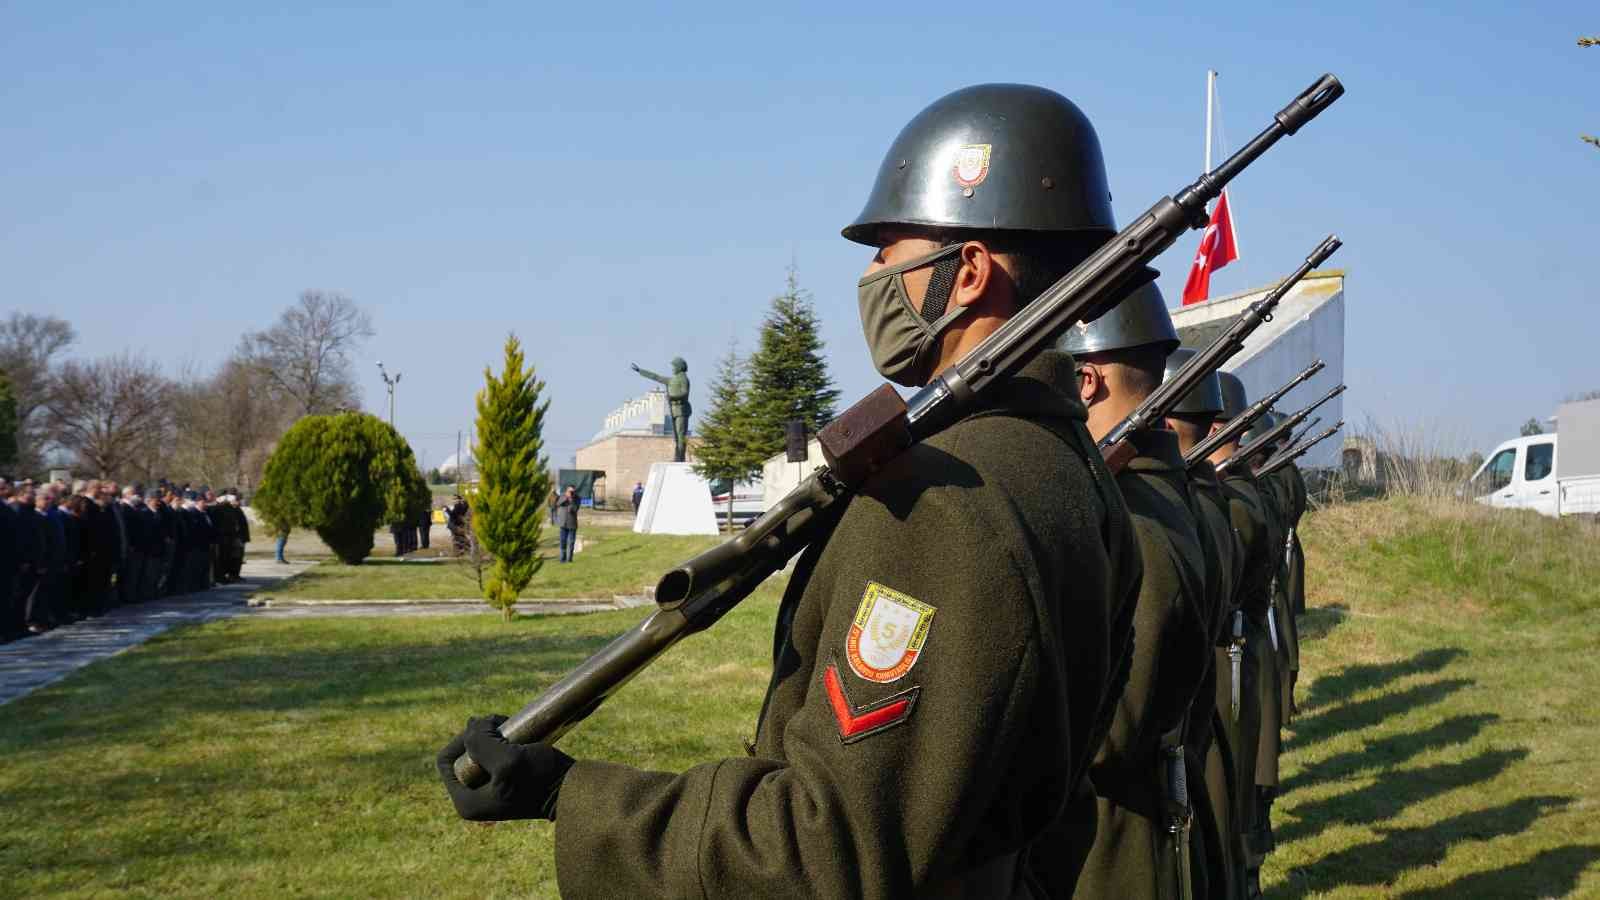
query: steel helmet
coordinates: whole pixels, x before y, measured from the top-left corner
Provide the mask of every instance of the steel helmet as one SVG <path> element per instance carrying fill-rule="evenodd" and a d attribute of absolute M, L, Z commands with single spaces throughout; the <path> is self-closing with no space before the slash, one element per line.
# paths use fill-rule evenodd
<path fill-rule="evenodd" d="M 984 84 L 963 88 L 934 101 L 901 130 L 886 154 L 863 210 L 841 233 L 849 240 L 880 247 L 879 230 L 893 225 L 1044 232 L 1089 232 L 1108 237 L 1116 232 L 1100 143 L 1091 123 L 1077 106 L 1059 94 L 1041 87 L 1017 84 Z"/>
<path fill-rule="evenodd" d="M 1228 421 L 1241 414 L 1248 405 L 1247 395 L 1241 380 L 1232 373 L 1219 371 L 1218 375 L 1223 400 L 1222 410 L 1217 417 L 1219 421 Z"/>
<path fill-rule="evenodd" d="M 1287 418 L 1281 414 L 1269 411 L 1258 417 L 1246 431 L 1242 443 L 1247 445 L 1255 441 L 1264 435 L 1278 424 Z"/>
<path fill-rule="evenodd" d="M 1159 345 L 1168 353 L 1178 347 L 1180 342 L 1161 294 L 1154 282 L 1139 287 L 1106 312 L 1092 321 L 1081 322 L 1067 329 L 1056 343 L 1056 348 L 1075 354 L 1083 354 L 1128 349 L 1152 344 Z"/>
<path fill-rule="evenodd" d="M 1224 406 L 1220 379 L 1214 370 L 1181 398 L 1179 402 L 1171 411 L 1176 414 L 1215 415 L 1221 412 Z M 1167 358 L 1163 381 L 1171 380 L 1177 371 L 1200 352 L 1189 348 L 1178 348 L 1170 353 Z M 1109 314 L 1104 318 L 1112 318 Z"/>

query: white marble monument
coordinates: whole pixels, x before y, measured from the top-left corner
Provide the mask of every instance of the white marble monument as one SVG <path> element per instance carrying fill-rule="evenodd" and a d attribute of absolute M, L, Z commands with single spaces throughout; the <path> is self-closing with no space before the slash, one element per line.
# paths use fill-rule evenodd
<path fill-rule="evenodd" d="M 691 463 L 652 462 L 633 529 L 638 534 L 715 535 L 719 533 L 718 523 L 713 506 L 709 482 L 695 471 Z"/>

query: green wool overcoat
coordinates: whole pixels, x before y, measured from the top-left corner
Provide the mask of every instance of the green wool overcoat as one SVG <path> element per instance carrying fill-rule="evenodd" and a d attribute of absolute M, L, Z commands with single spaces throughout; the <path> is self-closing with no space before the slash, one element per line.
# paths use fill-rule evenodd
<path fill-rule="evenodd" d="M 1094 842 L 1075 885 L 1075 897 L 1158 898 L 1176 896 L 1179 858 L 1168 831 L 1170 821 L 1163 793 L 1166 746 L 1181 752 L 1186 720 L 1212 656 L 1206 593 L 1207 569 L 1175 432 L 1154 429 L 1132 435 L 1138 454 L 1116 478 L 1136 527 L 1144 567 L 1134 626 L 1134 647 L 1127 685 L 1118 701 L 1111 729 L 1089 772 L 1097 809 Z"/>
<path fill-rule="evenodd" d="M 1242 895 L 1242 836 L 1237 832 L 1233 808 L 1237 791 L 1232 769 L 1238 732 L 1231 711 L 1231 664 L 1227 652 L 1236 603 L 1236 593 L 1243 566 L 1243 552 L 1228 513 L 1228 504 L 1211 462 L 1202 460 L 1188 469 L 1196 517 L 1207 558 L 1208 576 L 1215 581 L 1215 618 L 1212 625 L 1213 662 L 1191 715 L 1191 732 L 1187 742 L 1200 758 L 1204 797 L 1195 804 L 1196 831 L 1206 842 L 1197 855 L 1206 864 L 1204 895 L 1197 888 L 1196 895 L 1213 900 L 1231 900 Z"/>
<path fill-rule="evenodd" d="M 1240 707 L 1236 724 L 1237 740 L 1234 757 L 1236 800 L 1234 811 L 1236 832 L 1248 835 L 1255 823 L 1257 807 L 1255 790 L 1261 734 L 1264 729 L 1260 682 L 1266 677 L 1262 669 L 1272 667 L 1272 655 L 1265 622 L 1265 611 L 1268 605 L 1272 562 L 1269 553 L 1266 515 L 1253 476 L 1231 472 L 1222 482 L 1222 489 L 1228 503 L 1230 520 L 1240 541 L 1243 565 L 1235 596 L 1236 603 L 1244 615 L 1244 653 L 1239 682 Z"/>
<path fill-rule="evenodd" d="M 560 789 L 556 825 L 556 872 L 565 898 L 778 898 L 1029 897 L 1037 894 L 1027 874 L 1028 849 L 1063 813 L 1073 785 L 1087 767 L 1125 636 L 1114 627 L 1138 595 L 1138 548 L 1119 494 L 1086 432 L 1070 355 L 1046 351 L 999 390 L 988 406 L 902 454 L 861 486 L 833 530 L 802 553 L 778 611 L 772 677 L 750 756 L 711 762 L 675 775 L 591 760 L 575 763 Z"/>

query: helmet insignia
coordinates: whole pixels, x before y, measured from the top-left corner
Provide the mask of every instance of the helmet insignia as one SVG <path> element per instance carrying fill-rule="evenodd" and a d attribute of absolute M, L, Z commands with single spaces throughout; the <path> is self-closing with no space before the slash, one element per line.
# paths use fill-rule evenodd
<path fill-rule="evenodd" d="M 974 187 L 981 183 L 987 176 L 992 148 L 992 144 L 968 144 L 960 147 L 957 151 L 953 174 L 956 181 L 964 187 Z"/>

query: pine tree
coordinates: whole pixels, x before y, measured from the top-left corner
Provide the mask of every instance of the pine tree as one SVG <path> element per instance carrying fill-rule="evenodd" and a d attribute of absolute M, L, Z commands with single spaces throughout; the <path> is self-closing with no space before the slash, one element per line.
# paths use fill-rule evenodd
<path fill-rule="evenodd" d="M 759 474 L 767 454 L 759 443 L 755 420 L 749 413 L 746 392 L 747 368 L 738 356 L 735 347 L 720 361 L 716 378 L 711 388 L 711 407 L 699 422 L 695 469 L 701 476 L 713 481 L 728 480 L 728 525 L 732 531 L 734 484 Z"/>
<path fill-rule="evenodd" d="M 840 391 L 835 389 L 822 354 L 824 345 L 819 334 L 819 322 L 809 292 L 799 287 L 796 267 L 788 268 L 785 292 L 774 297 L 761 329 L 759 345 L 749 362 L 749 414 L 754 423 L 756 444 L 763 459 L 784 450 L 786 422 L 797 419 L 804 421 L 810 434 L 832 419 Z"/>
<path fill-rule="evenodd" d="M 506 340 L 504 370 L 498 378 L 486 367 L 484 388 L 477 394 L 477 439 L 474 451 L 479 475 L 478 491 L 471 499 L 472 525 L 479 542 L 493 557 L 493 565 L 483 589 L 485 600 L 510 620 L 519 595 L 543 565 L 537 549 L 545 517 L 545 498 L 550 489 L 547 458 L 542 455 L 542 426 L 549 402 L 539 402 L 545 384 L 537 379 L 532 368 L 524 369 L 524 357 L 514 333 Z"/>

